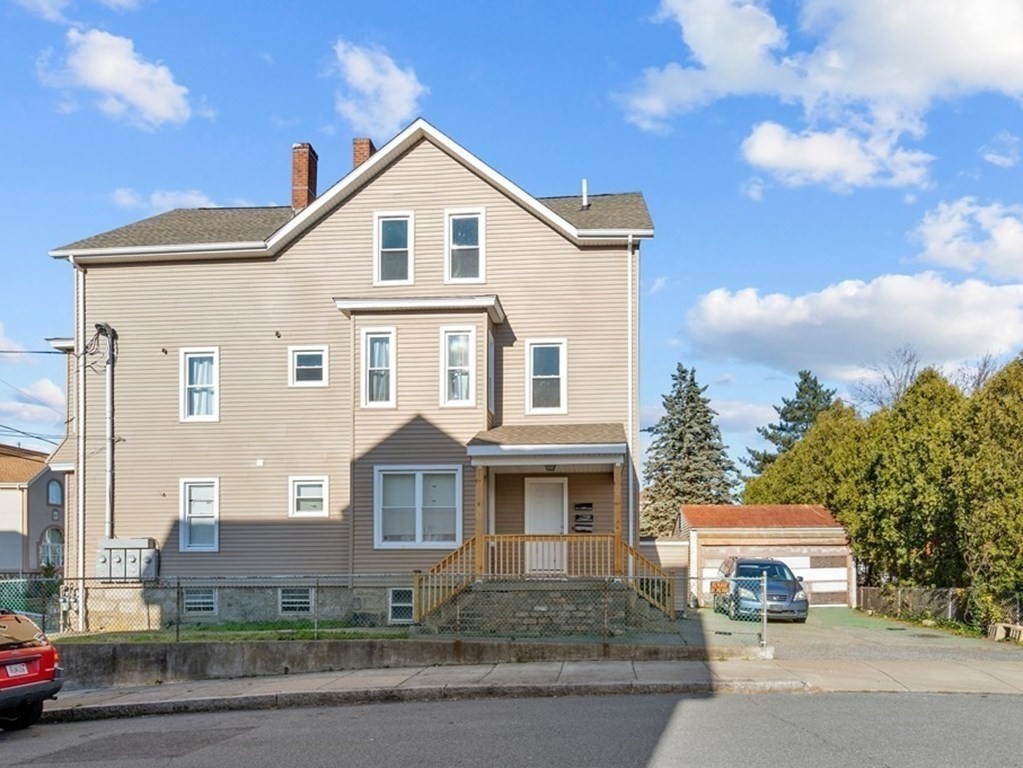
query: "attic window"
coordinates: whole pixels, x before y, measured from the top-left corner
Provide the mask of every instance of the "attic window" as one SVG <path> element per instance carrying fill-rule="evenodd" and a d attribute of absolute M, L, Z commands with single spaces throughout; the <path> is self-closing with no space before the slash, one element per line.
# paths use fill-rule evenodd
<path fill-rule="evenodd" d="M 375 246 L 375 268 L 374 283 L 379 284 L 413 284 L 413 264 L 414 220 L 411 212 L 376 213 Z"/>

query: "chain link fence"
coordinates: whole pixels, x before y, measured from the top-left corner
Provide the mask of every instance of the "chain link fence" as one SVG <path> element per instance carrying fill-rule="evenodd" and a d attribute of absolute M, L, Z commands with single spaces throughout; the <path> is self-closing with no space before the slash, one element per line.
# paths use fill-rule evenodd
<path fill-rule="evenodd" d="M 946 620 L 972 625 L 982 622 L 1016 624 L 1023 623 L 1023 597 L 1020 593 L 991 596 L 969 588 L 945 588 L 935 589 L 891 585 L 882 587 L 858 587 L 859 608 L 898 618 Z"/>
<path fill-rule="evenodd" d="M 416 594 L 414 573 L 346 576 L 228 577 L 188 577 L 139 580 L 25 578 L 0 580 L 0 606 L 30 615 L 48 634 L 64 639 L 83 637 L 129 641 L 170 641 L 297 638 L 320 639 L 355 636 L 517 639 L 604 643 L 691 644 L 705 642 L 695 615 L 686 620 L 684 609 L 689 595 L 684 574 L 672 578 L 677 614 L 669 617 L 640 594 L 667 589 L 667 585 L 646 583 L 643 579 L 555 578 L 479 578 L 416 622 Z"/>

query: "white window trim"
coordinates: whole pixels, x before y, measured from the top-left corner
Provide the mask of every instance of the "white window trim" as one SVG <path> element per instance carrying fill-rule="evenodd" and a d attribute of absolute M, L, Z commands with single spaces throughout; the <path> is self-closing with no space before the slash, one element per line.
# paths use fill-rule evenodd
<path fill-rule="evenodd" d="M 395 408 L 397 404 L 397 382 L 396 371 L 397 349 L 397 336 L 395 327 L 379 327 L 375 328 L 364 328 L 361 332 L 361 408 Z M 387 401 L 369 402 L 369 337 L 374 336 L 382 336 L 386 334 L 390 338 L 389 361 L 389 397 Z"/>
<path fill-rule="evenodd" d="M 461 545 L 463 533 L 463 502 L 462 465 L 376 465 L 374 469 L 374 549 L 435 549 L 452 550 Z M 422 480 L 417 478 L 416 487 L 416 530 L 417 542 L 383 542 L 382 537 L 382 477 L 391 473 L 417 473 L 417 475 L 439 473 L 455 473 L 456 526 L 454 542 L 426 542 L 419 540 L 422 534 Z"/>
<path fill-rule="evenodd" d="M 477 383 L 476 368 L 476 329 L 472 326 L 441 326 L 440 331 L 440 407 L 463 408 L 474 408 L 476 404 L 476 387 Z M 448 369 L 448 356 L 447 337 L 453 334 L 467 334 L 469 338 L 469 399 L 465 401 L 448 401 L 448 383 L 447 379 Z"/>
<path fill-rule="evenodd" d="M 409 587 L 390 587 L 388 590 L 388 624 L 399 625 L 412 624 L 414 621 L 414 604 L 415 596 L 413 588 Z M 409 619 L 395 619 L 393 615 L 393 610 L 395 603 L 393 597 L 396 590 L 409 591 L 412 600 L 408 603 L 398 603 L 399 606 L 404 607 L 408 606 L 412 608 L 413 614 Z"/>
<path fill-rule="evenodd" d="M 186 478 L 180 480 L 179 493 L 179 552 L 219 552 L 219 478 Z M 214 544 L 210 547 L 200 547 L 188 545 L 187 536 L 187 487 L 191 485 L 208 485 L 213 484 L 214 511 L 213 515 L 214 525 Z"/>
<path fill-rule="evenodd" d="M 410 210 L 402 211 L 380 211 L 374 212 L 373 249 L 373 286 L 410 285 L 414 284 L 414 252 L 415 230 L 414 212 Z M 408 278 L 404 280 L 382 280 L 380 267 L 381 229 L 381 221 L 387 219 L 397 219 L 403 218 L 408 220 Z"/>
<path fill-rule="evenodd" d="M 296 345 L 288 347 L 288 387 L 327 387 L 329 381 L 328 358 L 328 345 Z M 303 353 L 320 353 L 322 357 L 322 371 L 323 375 L 321 381 L 299 381 L 296 376 L 297 366 L 297 356 Z"/>
<path fill-rule="evenodd" d="M 444 279 L 446 284 L 480 284 L 486 282 L 486 216 L 484 207 L 473 207 L 469 208 L 445 209 Z M 451 226 L 451 218 L 475 216 L 479 219 L 478 231 L 479 235 L 479 276 L 475 278 L 455 278 L 451 276 L 451 251 L 452 247 Z"/>
<path fill-rule="evenodd" d="M 534 338 L 525 340 L 525 391 L 526 415 L 563 414 L 568 414 L 568 343 L 566 338 Z M 539 407 L 534 408 L 532 402 L 532 376 L 533 358 L 532 351 L 534 346 L 560 346 L 560 407 L 554 408 Z"/>
<path fill-rule="evenodd" d="M 329 502 L 329 481 L 327 476 L 289 476 L 289 517 L 296 518 L 319 518 L 328 517 L 330 509 Z M 302 483 L 320 483 L 322 487 L 323 510 L 318 512 L 300 512 L 297 508 L 297 485 Z"/>
<path fill-rule="evenodd" d="M 180 403 L 179 418 L 180 422 L 219 422 L 219 399 L 220 393 L 219 370 L 219 347 L 188 347 L 179 349 L 179 397 Z M 213 403 L 212 414 L 207 416 L 190 416 L 187 412 L 188 403 L 187 392 L 187 362 L 188 358 L 195 356 L 209 356 L 213 356 Z"/>

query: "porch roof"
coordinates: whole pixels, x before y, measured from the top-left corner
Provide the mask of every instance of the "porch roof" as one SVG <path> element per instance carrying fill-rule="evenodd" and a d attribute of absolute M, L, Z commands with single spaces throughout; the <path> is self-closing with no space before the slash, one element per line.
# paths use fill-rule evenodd
<path fill-rule="evenodd" d="M 522 425 L 504 425 L 480 432 L 468 443 L 467 453 L 475 466 L 499 465 L 508 462 L 523 465 L 552 463 L 549 459 L 557 459 L 558 464 L 574 463 L 585 464 L 621 464 L 627 451 L 627 440 L 623 426 L 619 423 L 593 423 L 589 424 Z"/>

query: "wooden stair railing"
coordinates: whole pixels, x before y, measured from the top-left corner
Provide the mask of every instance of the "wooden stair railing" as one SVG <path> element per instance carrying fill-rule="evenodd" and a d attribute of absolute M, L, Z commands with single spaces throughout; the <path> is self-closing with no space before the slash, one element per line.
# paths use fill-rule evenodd
<path fill-rule="evenodd" d="M 472 537 L 426 572 L 416 574 L 414 580 L 414 621 L 418 622 L 465 590 L 475 579 L 475 537 Z"/>
<path fill-rule="evenodd" d="M 675 619 L 673 588 L 673 581 L 671 575 L 652 562 L 625 541 L 620 541 L 624 551 L 625 575 L 622 577 L 635 592 L 661 611 L 670 619 Z"/>

